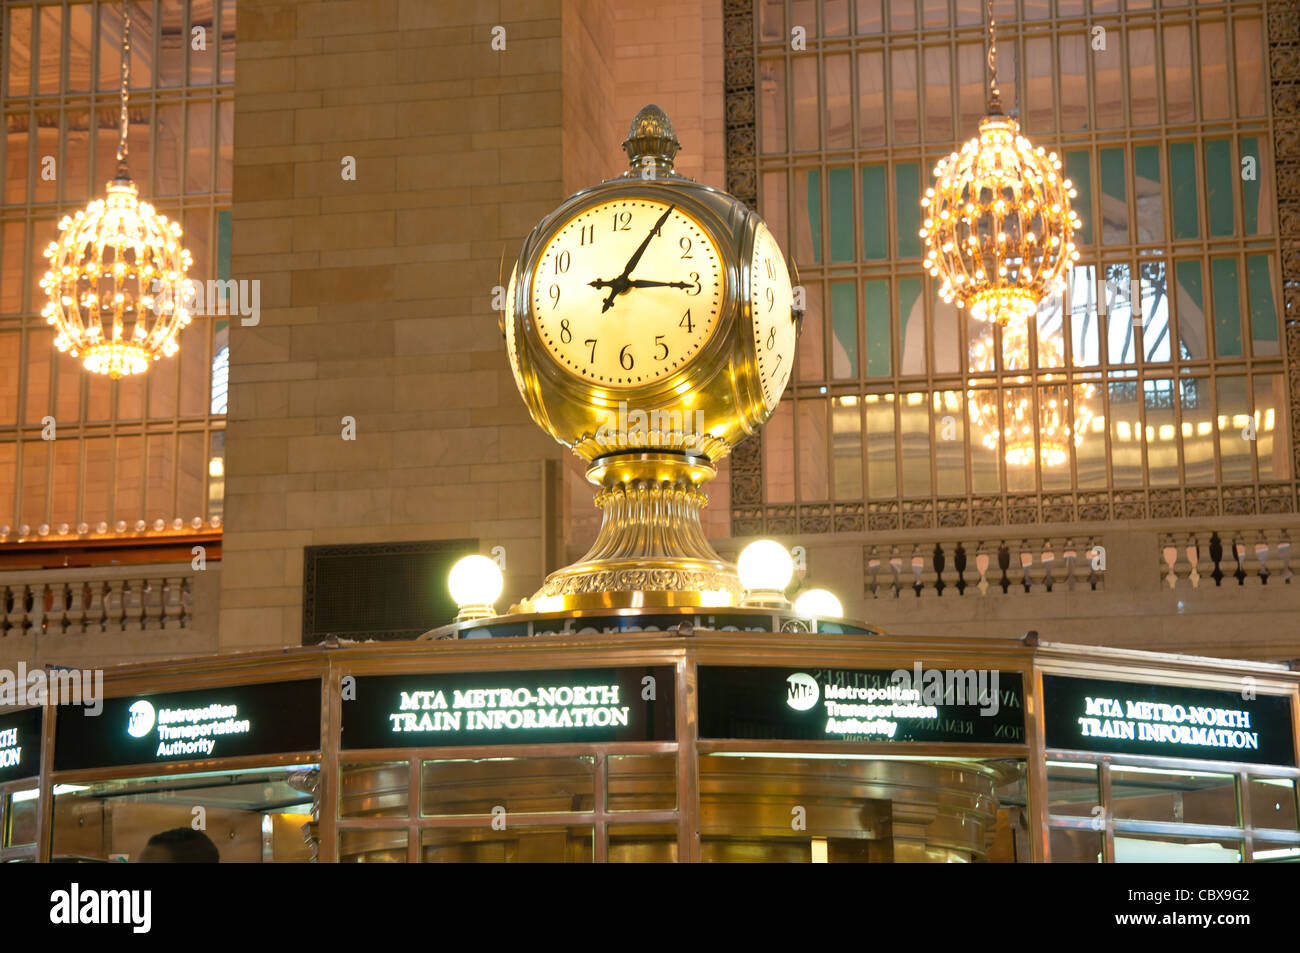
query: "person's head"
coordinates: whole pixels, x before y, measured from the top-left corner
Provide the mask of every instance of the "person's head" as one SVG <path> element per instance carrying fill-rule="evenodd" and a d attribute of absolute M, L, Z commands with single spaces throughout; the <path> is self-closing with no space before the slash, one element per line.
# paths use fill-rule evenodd
<path fill-rule="evenodd" d="M 212 841 L 204 832 L 187 828 L 176 828 L 152 836 L 139 857 L 139 863 L 219 863 L 219 851 Z"/>

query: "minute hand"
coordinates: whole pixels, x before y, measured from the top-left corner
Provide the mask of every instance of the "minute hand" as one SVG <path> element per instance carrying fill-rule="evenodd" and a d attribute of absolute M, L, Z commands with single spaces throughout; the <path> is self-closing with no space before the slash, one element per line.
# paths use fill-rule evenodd
<path fill-rule="evenodd" d="M 622 274 L 622 279 L 627 279 L 643 255 L 651 240 L 660 233 L 661 228 L 676 206 L 671 204 L 657 221 L 629 261 Z"/>
<path fill-rule="evenodd" d="M 662 287 L 683 288 L 683 289 L 693 287 L 693 283 L 681 281 L 675 281 L 669 282 L 653 280 L 645 280 L 635 279 L 627 281 L 628 287 L 633 288 Z"/>
<path fill-rule="evenodd" d="M 631 287 L 629 276 L 643 255 L 651 240 L 659 233 L 662 226 L 676 206 L 671 204 L 657 221 L 628 262 L 622 273 L 608 284 L 592 282 L 593 287 L 610 287 L 610 293 L 603 303 L 602 312 L 612 308 L 616 297 Z"/>

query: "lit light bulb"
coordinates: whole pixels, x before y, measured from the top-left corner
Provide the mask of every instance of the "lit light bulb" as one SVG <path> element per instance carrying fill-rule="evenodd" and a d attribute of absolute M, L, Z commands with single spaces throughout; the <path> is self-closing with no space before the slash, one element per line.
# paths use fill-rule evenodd
<path fill-rule="evenodd" d="M 749 544 L 742 550 L 737 563 L 737 572 L 746 593 L 742 605 L 762 606 L 767 605 L 784 607 L 789 605 L 783 593 L 793 577 L 794 565 L 789 552 L 778 542 L 768 539 L 762 539 Z"/>
<path fill-rule="evenodd" d="M 842 604 L 834 594 L 825 589 L 817 588 L 803 591 L 794 602 L 794 611 L 801 616 L 810 616 L 842 618 L 844 614 Z"/>
<path fill-rule="evenodd" d="M 461 559 L 453 566 L 448 578 L 449 591 L 459 607 L 457 621 L 486 618 L 496 615 L 493 605 L 502 592 L 504 580 L 500 568 L 492 559 L 481 555 L 470 555 Z"/>

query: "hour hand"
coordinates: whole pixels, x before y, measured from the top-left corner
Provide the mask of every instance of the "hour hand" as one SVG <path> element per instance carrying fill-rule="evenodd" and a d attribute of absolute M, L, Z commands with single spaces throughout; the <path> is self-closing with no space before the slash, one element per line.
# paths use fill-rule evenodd
<path fill-rule="evenodd" d="M 693 283 L 680 281 L 669 282 L 652 280 L 633 279 L 628 282 L 628 286 L 632 288 L 663 287 L 680 288 L 684 289 L 694 287 Z"/>
<path fill-rule="evenodd" d="M 629 288 L 630 284 L 628 279 L 624 276 L 620 276 L 609 282 L 602 279 L 596 279 L 589 282 L 589 286 L 596 288 L 609 288 L 610 292 L 602 304 L 602 313 L 613 307 L 615 298 Z"/>

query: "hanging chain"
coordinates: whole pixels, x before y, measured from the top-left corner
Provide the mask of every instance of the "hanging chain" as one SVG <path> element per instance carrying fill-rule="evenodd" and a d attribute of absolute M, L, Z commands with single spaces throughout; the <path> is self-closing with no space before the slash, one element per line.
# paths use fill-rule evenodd
<path fill-rule="evenodd" d="M 118 178 L 127 178 L 128 130 L 129 119 L 128 112 L 131 44 L 130 39 L 131 18 L 129 0 L 123 0 L 123 29 L 121 49 L 122 54 L 121 71 L 121 92 L 119 142 L 116 156 L 118 164 Z"/>
<path fill-rule="evenodd" d="M 987 61 L 990 73 L 988 97 L 988 112 L 993 113 L 1001 113 L 1000 96 L 997 80 L 996 26 L 993 9 L 993 0 L 987 0 L 987 9 L 989 44 L 987 55 Z"/>

